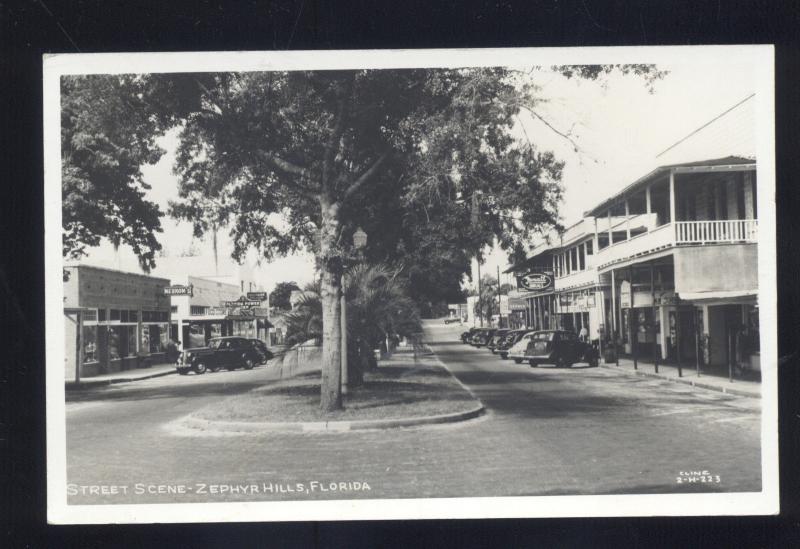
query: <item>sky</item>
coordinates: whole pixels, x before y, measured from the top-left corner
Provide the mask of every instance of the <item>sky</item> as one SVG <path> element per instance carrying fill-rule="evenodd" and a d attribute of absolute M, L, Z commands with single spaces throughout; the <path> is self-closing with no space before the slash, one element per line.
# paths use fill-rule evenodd
<path fill-rule="evenodd" d="M 660 156 L 664 150 L 755 92 L 755 66 L 733 58 L 707 63 L 693 62 L 688 58 L 684 64 L 658 66 L 670 73 L 656 83 L 653 93 L 649 92 L 642 79 L 614 74 L 603 84 L 566 78 L 547 72 L 534 73 L 531 77 L 539 87 L 542 100 L 536 111 L 561 133 L 569 133 L 580 149 L 576 152 L 570 142 L 530 115 L 521 114 L 516 132 L 520 139 L 527 139 L 541 150 L 550 150 L 565 163 L 562 181 L 564 193 L 559 215 L 566 226 L 579 220 L 582 213 L 658 166 L 686 159 L 678 157 L 687 150 L 703 155 L 703 148 L 678 147 Z M 178 179 L 172 172 L 177 131 L 160 138 L 159 144 L 168 151 L 157 164 L 143 167 L 144 180 L 152 186 L 147 196 L 166 211 L 169 200 L 177 195 Z M 269 292 L 277 282 L 292 280 L 302 285 L 314 278 L 312 259 L 306 254 L 297 254 L 255 267 L 256 278 Z M 162 218 L 163 233 L 159 238 L 167 254 L 176 255 L 194 249 L 211 256 L 211 239 L 197 241 L 192 236 L 191 224 L 166 217 Z M 705 131 L 713 145 L 705 157 L 725 156 L 716 152 L 746 147 L 754 132 L 747 119 L 739 117 L 739 126 L 730 131 Z M 124 246 L 116 253 L 108 242 L 90 251 L 85 263 L 138 272 L 139 268 L 134 254 Z M 486 259 L 481 273 L 495 273 L 508 267 L 505 251 L 487 249 Z M 231 242 L 223 231 L 220 235 L 220 263 L 230 263 Z M 473 281 L 476 277 L 477 264 L 473 261 Z M 248 261 L 255 263 L 256 259 L 252 253 Z M 502 281 L 513 282 L 503 274 Z"/>

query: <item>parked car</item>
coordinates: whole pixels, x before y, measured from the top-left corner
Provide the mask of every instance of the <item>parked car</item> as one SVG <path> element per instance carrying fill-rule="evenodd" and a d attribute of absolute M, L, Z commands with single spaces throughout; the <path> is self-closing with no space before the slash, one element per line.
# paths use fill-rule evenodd
<path fill-rule="evenodd" d="M 269 350 L 264 342 L 258 339 L 251 339 L 249 340 L 259 356 L 259 363 L 263 365 L 267 363 L 270 359 L 274 358 L 274 354 Z"/>
<path fill-rule="evenodd" d="M 462 342 L 466 344 L 471 343 L 471 339 L 472 337 L 478 329 L 479 328 L 472 327 L 474 328 L 471 328 L 467 331 L 463 332 L 460 337 Z"/>
<path fill-rule="evenodd" d="M 507 351 L 507 357 L 514 360 L 515 363 L 520 364 L 526 357 L 526 351 L 529 343 L 534 336 L 540 332 L 531 331 L 527 331 L 518 337 L 517 341 L 510 346 Z"/>
<path fill-rule="evenodd" d="M 471 344 L 476 347 L 481 347 L 486 345 L 496 330 L 494 329 L 479 329 L 472 337 Z"/>
<path fill-rule="evenodd" d="M 509 333 L 510 329 L 497 329 L 485 346 L 489 349 L 494 355 L 496 353 L 496 349 L 499 344 L 505 337 Z"/>
<path fill-rule="evenodd" d="M 554 364 L 558 367 L 568 367 L 577 362 L 585 362 L 594 367 L 598 366 L 599 361 L 597 352 L 590 344 L 580 341 L 575 333 L 569 331 L 553 330 L 536 332 L 528 342 L 524 357 L 533 367 L 542 364 Z"/>
<path fill-rule="evenodd" d="M 505 336 L 497 345 L 496 350 L 502 359 L 507 359 L 509 355 L 509 349 L 521 339 L 526 334 L 532 332 L 528 329 L 517 329 L 515 330 L 510 330 Z"/>
<path fill-rule="evenodd" d="M 193 371 L 197 374 L 202 374 L 209 370 L 213 372 L 217 371 L 223 367 L 230 370 L 240 367 L 251 370 L 261 359 L 251 340 L 241 337 L 230 336 L 210 339 L 207 347 L 193 348 L 184 350 L 181 354 L 176 365 L 177 372 L 183 376 Z"/>

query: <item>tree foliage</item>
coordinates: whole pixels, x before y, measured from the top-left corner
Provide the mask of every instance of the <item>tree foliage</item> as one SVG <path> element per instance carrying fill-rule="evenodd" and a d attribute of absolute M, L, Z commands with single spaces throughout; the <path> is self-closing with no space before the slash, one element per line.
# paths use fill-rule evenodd
<path fill-rule="evenodd" d="M 293 281 L 286 282 L 279 282 L 272 291 L 269 296 L 269 303 L 271 307 L 283 310 L 291 310 L 291 305 L 290 298 L 293 291 L 299 291 L 300 287 Z"/>

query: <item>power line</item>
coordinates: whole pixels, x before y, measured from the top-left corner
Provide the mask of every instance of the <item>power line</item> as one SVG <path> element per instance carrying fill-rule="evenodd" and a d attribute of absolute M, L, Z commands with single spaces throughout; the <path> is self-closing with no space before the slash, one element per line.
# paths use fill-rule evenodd
<path fill-rule="evenodd" d="M 656 158 L 661 156 L 678 145 L 685 141 L 728 113 L 747 101 L 755 95 L 755 92 L 726 110 L 705 124 L 695 130 L 657 155 Z"/>

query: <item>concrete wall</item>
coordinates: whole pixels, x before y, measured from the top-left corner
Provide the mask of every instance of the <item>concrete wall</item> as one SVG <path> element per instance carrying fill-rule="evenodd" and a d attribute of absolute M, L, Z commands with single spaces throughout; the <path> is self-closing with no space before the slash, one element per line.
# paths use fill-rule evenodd
<path fill-rule="evenodd" d="M 677 248 L 674 253 L 675 277 L 675 289 L 678 294 L 687 292 L 752 290 L 758 288 L 758 260 L 756 244 L 732 244 L 728 245 L 711 245 Z"/>

